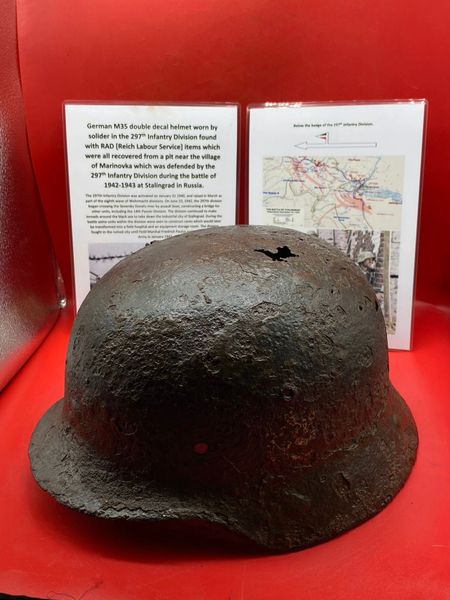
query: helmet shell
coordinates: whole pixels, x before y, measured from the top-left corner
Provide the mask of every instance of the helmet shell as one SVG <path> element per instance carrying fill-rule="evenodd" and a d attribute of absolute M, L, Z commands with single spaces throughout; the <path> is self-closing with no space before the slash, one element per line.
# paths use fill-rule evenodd
<path fill-rule="evenodd" d="M 270 227 L 236 226 L 199 230 L 151 244 L 123 261 L 106 274 L 87 296 L 74 323 L 67 356 L 65 395 L 40 421 L 29 448 L 33 472 L 39 484 L 66 505 L 101 517 L 139 519 L 201 518 L 225 525 L 272 549 L 289 550 L 304 547 L 334 536 L 377 513 L 402 486 L 415 460 L 417 435 L 409 409 L 389 382 L 386 337 L 383 317 L 373 290 L 358 268 L 337 250 L 318 239 L 292 230 Z"/>

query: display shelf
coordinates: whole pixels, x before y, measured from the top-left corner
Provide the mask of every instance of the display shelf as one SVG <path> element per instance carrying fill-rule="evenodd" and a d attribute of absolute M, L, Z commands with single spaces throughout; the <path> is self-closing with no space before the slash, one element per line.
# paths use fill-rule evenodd
<path fill-rule="evenodd" d="M 41 347 L 0 395 L 0 533 L 0 592 L 44 598 L 65 598 L 93 600 L 228 600 L 381 599 L 448 600 L 450 596 L 450 314 L 449 308 L 420 304 L 416 308 L 414 351 L 390 353 L 390 372 L 392 381 L 410 406 L 418 426 L 420 439 L 417 462 L 407 483 L 390 505 L 373 519 L 333 540 L 303 551 L 278 555 L 268 554 L 225 530 L 202 523 L 128 523 L 104 521 L 79 514 L 58 504 L 38 487 L 30 473 L 27 449 L 32 430 L 45 409 L 63 395 L 65 353 L 71 322 L 69 312 L 64 314 Z"/>

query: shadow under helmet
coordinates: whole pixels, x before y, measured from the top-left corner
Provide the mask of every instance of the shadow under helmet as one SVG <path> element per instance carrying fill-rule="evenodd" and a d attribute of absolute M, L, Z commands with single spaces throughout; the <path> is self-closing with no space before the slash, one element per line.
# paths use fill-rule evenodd
<path fill-rule="evenodd" d="M 318 239 L 286 228 L 235 226 L 199 230 L 154 243 L 120 262 L 97 283 L 85 300 L 74 323 L 67 356 L 65 396 L 42 417 L 33 434 L 29 450 L 33 474 L 40 486 L 63 504 L 98 517 L 154 520 L 199 518 L 224 525 L 273 550 L 284 551 L 305 547 L 329 539 L 364 521 L 382 509 L 402 487 L 416 458 L 417 434 L 409 409 L 389 381 L 385 325 L 375 294 L 360 270 L 338 250 Z"/>

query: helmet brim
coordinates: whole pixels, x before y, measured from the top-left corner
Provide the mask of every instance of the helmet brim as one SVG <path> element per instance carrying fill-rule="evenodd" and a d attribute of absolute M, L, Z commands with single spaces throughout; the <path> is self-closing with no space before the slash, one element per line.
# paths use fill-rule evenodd
<path fill-rule="evenodd" d="M 316 466 L 297 470 L 287 478 L 288 485 L 277 490 L 270 484 L 259 482 L 253 498 L 235 498 L 204 489 L 184 491 L 163 485 L 138 474 L 127 473 L 100 456 L 79 437 L 63 416 L 63 399 L 56 403 L 43 415 L 33 433 L 29 448 L 29 454 L 33 475 L 40 486 L 64 505 L 82 512 L 102 518 L 137 520 L 200 519 L 223 525 L 273 550 L 282 551 L 304 548 L 336 536 L 368 519 L 389 503 L 405 482 L 415 461 L 418 440 L 416 427 L 408 407 L 395 389 L 391 386 L 385 407 L 377 422 L 350 446 L 340 449 Z"/>

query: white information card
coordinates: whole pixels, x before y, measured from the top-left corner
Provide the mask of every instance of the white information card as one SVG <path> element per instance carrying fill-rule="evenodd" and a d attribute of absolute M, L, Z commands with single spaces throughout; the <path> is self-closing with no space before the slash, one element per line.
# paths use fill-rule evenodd
<path fill-rule="evenodd" d="M 383 103 L 265 105 L 249 108 L 249 224 L 275 225 L 292 228 L 314 234 L 338 247 L 358 265 L 374 288 L 384 314 L 390 348 L 410 349 L 415 257 L 421 176 L 422 154 L 426 100 Z"/>
<path fill-rule="evenodd" d="M 134 105 L 65 103 L 65 121 L 76 304 L 77 309 L 95 282 L 118 261 L 152 241 L 203 227 L 235 224 L 237 178 L 237 105 Z"/>

